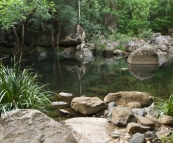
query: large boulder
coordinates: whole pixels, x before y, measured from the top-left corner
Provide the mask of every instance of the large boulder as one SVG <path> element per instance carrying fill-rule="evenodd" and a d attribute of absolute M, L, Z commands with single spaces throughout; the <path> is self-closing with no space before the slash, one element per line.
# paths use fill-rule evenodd
<path fill-rule="evenodd" d="M 8 114 L 8 116 L 2 117 L 0 121 L 0 142 L 3 143 L 44 143 L 42 142 L 49 143 L 77 143 L 77 141 L 76 141 L 71 133 L 70 129 L 55 121 L 39 111 L 30 109 L 26 110 L 25 109 L 21 110 L 18 109 L 13 111 Z"/>
<path fill-rule="evenodd" d="M 50 30 L 49 30 L 40 31 L 42 30 L 35 32 L 29 32 L 30 36 L 35 38 L 31 39 L 27 37 L 25 37 L 25 42 L 26 44 L 30 44 L 32 42 L 34 46 L 49 47 L 50 47 L 53 45 L 51 44 L 56 45 L 57 41 L 58 30 L 55 30 L 54 33 L 54 43 L 52 40 L 52 35 Z M 82 43 L 84 41 L 85 37 L 85 32 L 81 26 L 77 24 L 69 33 L 65 33 L 64 31 L 66 31 L 63 29 L 61 30 L 59 40 L 59 45 L 62 46 L 75 46 Z M 57 29 L 58 29 L 58 25 L 56 24 L 54 24 L 54 28 Z"/>
<path fill-rule="evenodd" d="M 82 113 L 86 115 L 93 114 L 103 110 L 107 108 L 107 107 L 106 103 L 102 101 L 102 100 L 97 97 L 76 97 L 72 99 L 71 103 L 71 107 L 76 111 Z"/>
<path fill-rule="evenodd" d="M 130 102 L 137 102 L 141 103 L 142 107 L 147 107 L 153 103 L 153 98 L 149 93 L 134 91 L 123 91 L 125 92 L 120 91 L 120 92 L 113 93 L 109 93 L 104 99 L 105 102 L 114 102 L 119 105 L 126 106 L 127 108 L 127 104 Z"/>
<path fill-rule="evenodd" d="M 66 120 L 65 121 L 65 125 L 67 125 L 71 128 L 73 133 L 76 138 L 77 141 L 81 143 L 114 143 L 112 136 L 111 138 L 111 133 L 109 133 L 109 121 L 107 119 L 101 118 L 85 117 L 86 118 L 80 117 L 78 118 L 73 118 Z M 70 141 L 69 143 L 71 143 Z"/>
<path fill-rule="evenodd" d="M 155 64 L 159 64 L 159 59 L 157 53 L 155 49 L 149 46 L 144 46 L 136 50 L 130 54 L 127 60 L 128 63 L 133 64 L 149 64 L 147 65 Z"/>
<path fill-rule="evenodd" d="M 84 29 L 79 25 L 75 25 L 77 26 L 67 35 L 62 35 L 60 38 L 60 40 L 59 45 L 64 46 L 70 45 L 74 45 L 81 44 L 84 40 L 86 36 L 85 33 Z"/>

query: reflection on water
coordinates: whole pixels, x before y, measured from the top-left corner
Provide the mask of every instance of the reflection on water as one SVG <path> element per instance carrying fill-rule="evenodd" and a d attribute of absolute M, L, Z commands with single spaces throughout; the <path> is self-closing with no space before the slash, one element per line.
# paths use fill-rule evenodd
<path fill-rule="evenodd" d="M 172 73 L 173 69 L 172 58 L 168 59 L 166 63 L 159 67 L 156 65 L 131 65 L 127 64 L 125 58 L 117 59 L 113 57 L 109 58 L 98 57 L 94 57 L 87 63 L 82 63 L 76 59 L 72 59 L 54 60 L 50 58 L 42 61 L 37 62 L 34 64 L 34 68 L 38 69 L 42 77 L 41 81 L 44 83 L 49 83 L 49 88 L 57 93 L 62 92 L 68 92 L 74 94 L 74 96 L 79 96 L 83 95 L 88 96 L 98 96 L 102 98 L 111 92 L 136 90 L 139 91 L 148 92 L 154 96 L 168 96 L 173 93 L 172 82 L 173 84 L 173 77 Z"/>
<path fill-rule="evenodd" d="M 158 65 L 134 65 L 128 64 L 129 72 L 135 77 L 142 81 L 147 79 L 151 79 L 155 74 L 158 68 Z"/>

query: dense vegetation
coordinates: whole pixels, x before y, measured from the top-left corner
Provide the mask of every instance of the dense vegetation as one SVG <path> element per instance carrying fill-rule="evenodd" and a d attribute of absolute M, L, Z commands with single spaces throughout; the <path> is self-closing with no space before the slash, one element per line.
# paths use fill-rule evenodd
<path fill-rule="evenodd" d="M 159 31 L 165 34 L 169 28 L 173 27 L 173 0 L 81 0 L 69 0 L 5 0 L 0 0 L 0 25 L 1 29 L 12 29 L 16 35 L 17 46 L 19 51 L 24 41 L 25 31 L 30 30 L 34 31 L 40 28 L 43 30 L 51 30 L 53 34 L 55 29 L 52 27 L 52 23 L 56 21 L 59 26 L 59 32 L 61 28 L 68 31 L 77 23 L 81 24 L 84 28 L 87 33 L 87 39 L 91 40 L 90 39 L 96 36 L 101 35 L 107 36 L 112 34 L 116 30 L 117 33 L 122 33 L 130 36 L 135 35 L 141 36 L 141 34 L 145 35 L 149 31 Z M 20 37 L 16 34 L 16 29 L 20 29 L 21 33 Z M 55 48 L 58 44 L 58 39 L 57 42 L 52 45 Z"/>

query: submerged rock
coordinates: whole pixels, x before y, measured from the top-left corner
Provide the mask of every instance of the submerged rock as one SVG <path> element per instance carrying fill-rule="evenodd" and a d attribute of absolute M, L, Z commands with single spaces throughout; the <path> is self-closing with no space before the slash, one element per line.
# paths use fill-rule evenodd
<path fill-rule="evenodd" d="M 70 93 L 68 93 L 60 92 L 59 95 L 59 96 L 66 97 L 70 97 L 74 95 Z"/>
<path fill-rule="evenodd" d="M 61 101 L 57 102 L 52 102 L 51 105 L 55 106 L 66 105 L 68 103 Z"/>

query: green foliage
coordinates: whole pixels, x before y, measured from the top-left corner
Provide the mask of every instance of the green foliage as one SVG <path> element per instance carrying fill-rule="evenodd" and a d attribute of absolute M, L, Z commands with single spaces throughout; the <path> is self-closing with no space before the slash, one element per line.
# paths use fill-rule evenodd
<path fill-rule="evenodd" d="M 124 45 L 128 43 L 130 40 L 131 39 L 128 35 L 120 33 L 115 30 L 111 32 L 113 33 L 107 38 L 113 41 L 115 41 L 119 42 L 120 45 Z"/>
<path fill-rule="evenodd" d="M 173 19 L 173 0 L 153 0 L 152 2 L 152 6 L 150 10 L 150 18 L 151 28 L 155 31 L 160 31 L 164 33 L 166 32 L 168 28 L 172 27 Z"/>
<path fill-rule="evenodd" d="M 28 21 L 34 26 L 38 27 L 39 26 L 43 26 L 43 21 L 46 20 L 51 19 L 50 11 L 51 12 L 55 12 L 54 5 L 52 2 L 47 2 L 47 0 L 27 0 L 23 1 L 19 0 L 3 0 L 1 1 L 0 2 L 0 23 L 2 26 L 2 28 L 8 30 L 10 27 L 15 26 L 18 24 Z"/>
<path fill-rule="evenodd" d="M 101 55 L 104 50 L 105 50 L 106 46 L 105 44 L 99 44 L 97 48 L 96 49 L 96 53 Z"/>
<path fill-rule="evenodd" d="M 170 99 L 158 99 L 157 104 L 156 108 L 157 106 L 157 108 L 161 113 L 162 114 L 166 115 L 173 116 L 173 94 L 168 98 Z"/>
<path fill-rule="evenodd" d="M 141 29 L 140 31 L 139 29 L 139 34 L 137 36 L 139 37 L 137 38 L 144 39 L 147 43 L 148 41 L 151 37 L 153 33 L 151 30 L 152 29 L 145 30 L 147 29 Z"/>
<path fill-rule="evenodd" d="M 19 108 L 21 109 L 26 108 L 36 108 L 42 110 L 44 110 L 45 105 L 50 102 L 48 97 L 51 93 L 49 91 L 45 91 L 44 89 L 45 85 L 40 85 L 38 81 L 38 77 L 39 77 L 37 73 L 32 73 L 28 70 L 30 69 L 25 69 L 22 71 L 20 71 L 20 61 L 16 63 L 14 61 L 14 65 L 13 68 L 9 68 L 2 65 L 2 61 L 1 60 L 0 67 L 0 111 L 1 113 L 5 113 L 11 110 Z"/>
<path fill-rule="evenodd" d="M 119 50 L 125 51 L 125 46 L 121 45 L 119 45 L 115 48 Z"/>
<path fill-rule="evenodd" d="M 73 27 L 74 29 L 74 27 L 77 22 L 77 10 L 75 8 L 77 7 L 75 6 L 76 2 L 74 1 L 69 1 L 71 2 L 64 0 L 66 1 L 62 0 L 54 0 L 56 12 L 54 15 L 54 19 L 60 23 L 61 23 L 61 25 L 65 31 L 65 32 L 69 32 Z"/>

